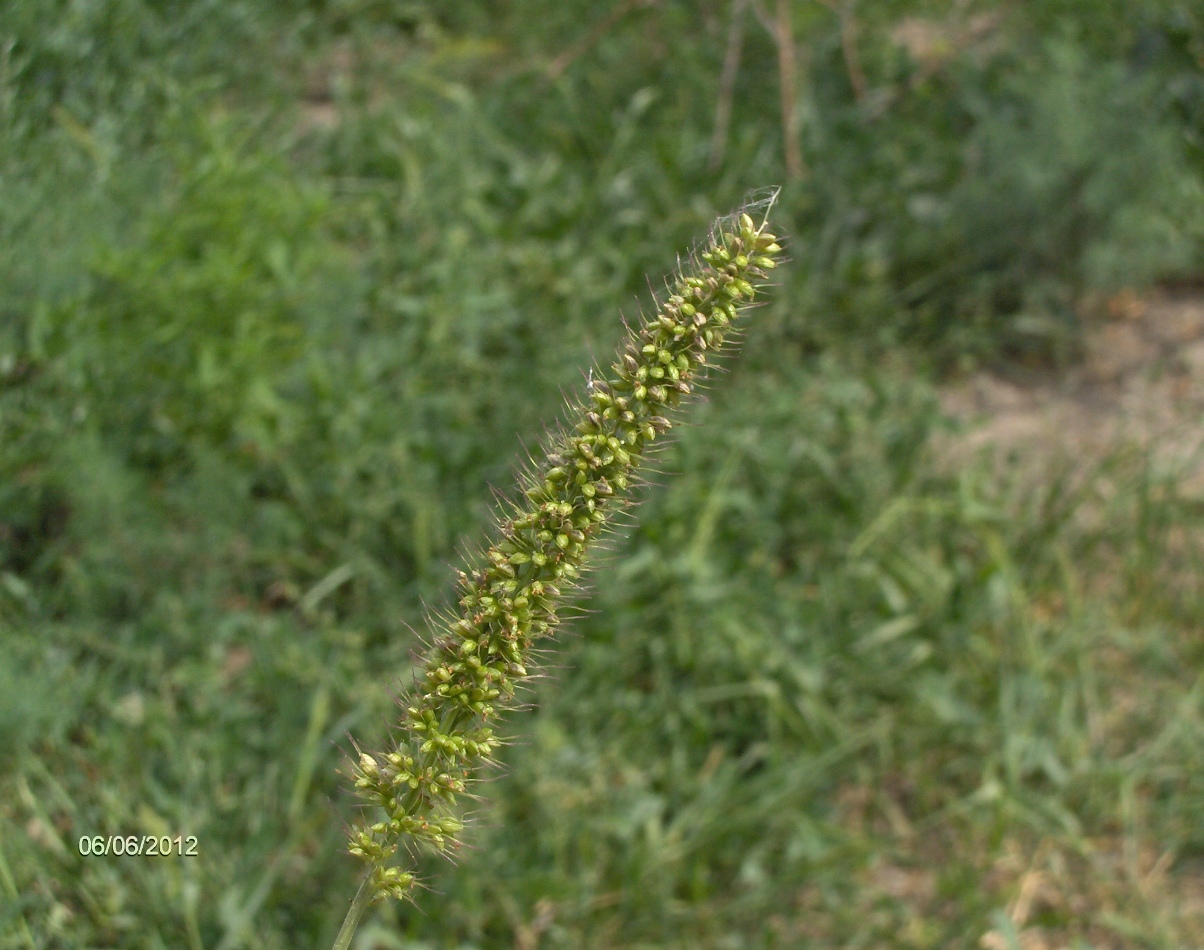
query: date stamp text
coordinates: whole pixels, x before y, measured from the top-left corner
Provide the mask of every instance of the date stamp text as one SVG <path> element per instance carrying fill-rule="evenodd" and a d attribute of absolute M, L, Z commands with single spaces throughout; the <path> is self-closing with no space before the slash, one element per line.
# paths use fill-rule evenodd
<path fill-rule="evenodd" d="M 83 856 L 137 856 L 146 857 L 178 855 L 188 857 L 199 856 L 197 836 L 107 835 L 80 836 L 78 843 L 79 853 Z"/>

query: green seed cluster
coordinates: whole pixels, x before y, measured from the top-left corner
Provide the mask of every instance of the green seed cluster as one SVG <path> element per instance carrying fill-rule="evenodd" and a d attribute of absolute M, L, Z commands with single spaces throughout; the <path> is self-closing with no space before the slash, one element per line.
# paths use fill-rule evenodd
<path fill-rule="evenodd" d="M 490 761 L 500 742 L 490 725 L 501 708 L 513 701 L 517 684 L 527 677 L 534 642 L 555 632 L 561 592 L 578 578 L 587 552 L 622 501 L 647 446 L 671 425 L 665 414 L 691 392 L 698 371 L 723 344 L 738 311 L 754 297 L 753 281 L 765 277 L 781 247 L 744 213 L 731 230 L 716 229 L 703 253 L 675 279 L 671 293 L 656 315 L 631 332 L 608 378 L 591 380 L 574 429 L 555 438 L 543 463 L 525 479 L 523 503 L 500 526 L 500 536 L 471 571 L 460 571 L 460 614 L 439 619 L 435 638 L 390 751 L 360 754 L 354 770 L 355 787 L 379 820 L 365 820 L 353 829 L 349 851 L 371 864 L 371 885 L 376 898 L 405 898 L 415 885 L 414 873 L 389 864 L 402 840 L 444 851 L 460 847 L 457 836 L 464 826 L 453 812 L 475 766 Z"/>

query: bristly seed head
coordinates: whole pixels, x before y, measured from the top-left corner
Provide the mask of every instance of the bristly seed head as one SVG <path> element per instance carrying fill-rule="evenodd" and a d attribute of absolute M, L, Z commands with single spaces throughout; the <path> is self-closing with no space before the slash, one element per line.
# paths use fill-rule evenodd
<path fill-rule="evenodd" d="M 458 571 L 461 614 L 447 619 L 432 617 L 432 647 L 410 693 L 401 704 L 406 711 L 391 748 L 375 754 L 361 752 L 352 767 L 352 783 L 370 811 L 353 829 L 348 851 L 369 864 L 374 898 L 408 898 L 417 884 L 414 872 L 389 865 L 403 838 L 442 852 L 458 849 L 463 823 L 453 812 L 475 766 L 489 762 L 501 742 L 488 725 L 499 709 L 512 706 L 517 686 L 531 675 L 533 642 L 556 631 L 562 580 L 571 584 L 584 567 L 588 551 L 627 502 L 627 491 L 650 443 L 673 424 L 667 414 L 689 393 L 710 351 L 722 349 L 729 326 L 757 292 L 753 282 L 775 266 L 778 240 L 745 214 L 714 229 L 706 247 L 670 284 L 670 295 L 653 317 L 644 320 L 623 346 L 609 378 L 590 375 L 588 402 L 576 409 L 577 421 L 554 440 L 519 488 L 527 502 L 497 528 L 500 538 L 466 571 Z"/>

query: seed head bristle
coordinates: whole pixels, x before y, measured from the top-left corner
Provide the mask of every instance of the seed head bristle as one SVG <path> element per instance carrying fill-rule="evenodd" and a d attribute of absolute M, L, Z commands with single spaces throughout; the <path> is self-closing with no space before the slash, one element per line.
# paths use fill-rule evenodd
<path fill-rule="evenodd" d="M 565 422 L 545 432 L 538 453 L 529 453 L 517 476 L 519 499 L 494 492 L 494 542 L 470 551 L 457 575 L 458 611 L 428 611 L 426 646 L 410 689 L 398 697 L 403 713 L 386 752 L 366 752 L 352 741 L 349 776 L 368 809 L 350 832 L 350 852 L 368 863 L 374 898 L 410 899 L 419 882 L 414 872 L 393 864 L 400 846 L 412 855 L 423 848 L 450 855 L 458 849 L 465 820 L 457 816 L 459 798 L 477 799 L 468 791 L 480 767 L 496 764 L 495 751 L 512 740 L 496 736 L 493 725 L 500 712 L 525 708 L 518 695 L 554 666 L 540 660 L 547 651 L 540 644 L 560 628 L 559 609 L 569 594 L 581 590 L 580 577 L 604 533 L 631 520 L 632 495 L 649 483 L 647 460 L 661 446 L 679 408 L 699 396 L 698 380 L 713 365 L 712 354 L 733 348 L 735 323 L 781 250 L 775 237 L 754 223 L 748 212 L 772 205 L 772 196 L 716 223 L 705 245 L 680 258 L 662 294 L 654 294 L 655 312 L 628 323 L 614 363 L 593 365 L 582 393 L 564 398 Z"/>

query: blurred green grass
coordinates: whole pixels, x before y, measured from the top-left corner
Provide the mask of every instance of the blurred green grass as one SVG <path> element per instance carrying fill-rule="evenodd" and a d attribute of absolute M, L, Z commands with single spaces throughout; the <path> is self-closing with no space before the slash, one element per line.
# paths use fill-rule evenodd
<path fill-rule="evenodd" d="M 750 19 L 726 154 L 716 168 L 708 151 L 731 4 L 698 0 L 633 10 L 553 80 L 545 68 L 602 14 L 586 3 L 195 2 L 18 0 L 0 27 L 0 945 L 16 947 L 291 947 L 329 944 L 355 885 L 342 834 L 351 802 L 337 773 L 350 733 L 372 742 L 388 723 L 394 687 L 408 675 L 423 607 L 445 597 L 457 545 L 484 530 L 490 499 L 594 357 L 604 359 L 653 277 L 749 188 L 784 180 L 775 47 Z M 950 428 L 935 399 L 942 375 L 983 365 L 1059 365 L 1075 357 L 1083 302 L 1117 289 L 1200 275 L 1204 25 L 1193 4 L 1171 2 L 948 6 L 904 0 L 856 8 L 868 100 L 853 97 L 838 18 L 817 4 L 795 4 L 806 178 L 785 183 L 779 221 L 793 259 L 735 361 L 664 456 L 634 522 L 602 560 L 582 610 L 512 729 L 506 772 L 485 785 L 470 849 L 454 867 L 429 860 L 422 906 L 381 909 L 358 947 L 1204 947 L 1204 712 L 1199 501 L 1142 453 L 1121 449 L 1086 472 L 1068 465 L 1041 480 L 985 457 L 950 470 L 937 441 Z M 81 858 L 78 837 L 113 833 L 197 835 L 197 859 Z M 902 25 L 950 44 L 951 23 L 990 14 L 990 33 L 930 71 Z"/>

